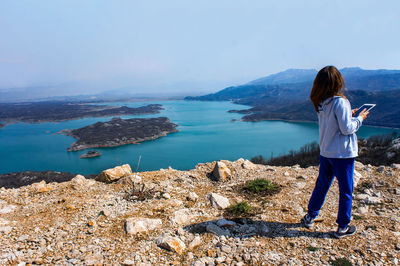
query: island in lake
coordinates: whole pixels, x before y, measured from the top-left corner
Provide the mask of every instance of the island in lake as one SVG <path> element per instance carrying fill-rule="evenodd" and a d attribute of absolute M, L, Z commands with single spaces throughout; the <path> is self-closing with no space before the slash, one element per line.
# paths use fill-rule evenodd
<path fill-rule="evenodd" d="M 90 158 L 97 157 L 102 155 L 101 153 L 95 150 L 91 150 L 86 153 L 80 156 L 79 158 Z"/>
<path fill-rule="evenodd" d="M 69 151 L 76 151 L 91 148 L 108 147 L 112 147 L 130 144 L 136 144 L 148 140 L 153 140 L 167 135 L 168 133 L 177 132 L 177 125 L 171 122 L 167 117 L 149 118 L 141 118 L 123 119 L 116 117 L 107 122 L 99 122 L 77 129 L 68 129 L 60 131 L 59 133 L 74 137 L 78 140 L 67 149 Z"/>
<path fill-rule="evenodd" d="M 77 119 L 88 117 L 103 117 L 110 116 L 133 115 L 153 114 L 158 113 L 163 109 L 161 104 L 151 104 L 135 108 L 124 106 L 120 106 L 98 105 L 86 103 L 72 102 L 61 102 L 53 101 L 51 102 L 38 102 L 16 103 L 0 103 L 0 122 L 0 128 L 4 127 L 7 123 L 23 122 L 28 123 L 55 122 Z"/>

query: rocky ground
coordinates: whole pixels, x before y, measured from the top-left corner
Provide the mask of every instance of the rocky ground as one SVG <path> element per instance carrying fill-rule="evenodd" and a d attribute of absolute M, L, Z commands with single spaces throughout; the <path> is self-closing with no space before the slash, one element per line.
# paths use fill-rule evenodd
<path fill-rule="evenodd" d="M 328 195 L 314 230 L 303 229 L 298 222 L 304 214 L 318 171 L 317 167 L 301 168 L 297 166 L 289 167 L 258 166 L 239 158 L 236 162 L 223 161 L 218 163 L 218 169 L 213 173 L 216 162 L 197 165 L 195 169 L 188 171 L 179 171 L 172 169 L 131 174 L 129 166 L 124 166 L 110 174 L 121 173 L 126 176 L 110 184 L 78 176 L 67 182 L 57 183 L 40 182 L 18 188 L 0 188 L 0 263 L 18 265 L 32 264 L 63 265 L 77 264 L 96 265 L 106 264 L 125 265 L 329 265 L 347 265 L 334 263 L 349 262 L 355 265 L 397 265 L 400 257 L 400 192 L 399 165 L 376 167 L 356 163 L 356 177 L 358 184 L 354 194 L 352 223 L 359 229 L 356 235 L 340 240 L 332 238 L 329 232 L 336 229 L 335 221 L 338 203 L 338 189 L 336 180 Z M 250 194 L 242 190 L 243 184 L 256 178 L 264 178 L 280 185 L 280 191 L 276 194 Z M 236 217 L 225 208 L 229 205 L 246 200 L 253 207 L 251 213 Z M 101 180 L 110 181 L 104 173 Z"/>

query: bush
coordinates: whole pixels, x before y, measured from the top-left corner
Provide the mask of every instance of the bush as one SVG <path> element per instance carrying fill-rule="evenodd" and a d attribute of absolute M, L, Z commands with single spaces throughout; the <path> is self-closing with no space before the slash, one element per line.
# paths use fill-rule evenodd
<path fill-rule="evenodd" d="M 346 258 L 338 258 L 338 259 L 331 261 L 331 265 L 334 266 L 350 266 L 353 264 Z"/>
<path fill-rule="evenodd" d="M 251 212 L 252 208 L 251 207 L 247 202 L 248 201 L 242 201 L 242 202 L 232 205 L 229 207 L 229 211 L 234 214 L 237 215 L 241 214 L 245 214 Z"/>
<path fill-rule="evenodd" d="M 278 185 L 270 181 L 263 178 L 257 178 L 259 179 L 255 179 L 249 182 L 245 185 L 244 189 L 250 191 L 254 193 L 257 193 L 267 191 L 273 191 L 277 189 L 278 187 Z"/>

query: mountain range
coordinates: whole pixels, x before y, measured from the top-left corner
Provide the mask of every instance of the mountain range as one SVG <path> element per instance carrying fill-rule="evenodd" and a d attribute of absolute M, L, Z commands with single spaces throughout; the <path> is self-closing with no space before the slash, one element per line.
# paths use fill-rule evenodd
<path fill-rule="evenodd" d="M 312 104 L 308 97 L 311 90 L 313 81 L 317 73 L 316 69 L 288 69 L 288 70 L 257 79 L 242 85 L 229 87 L 215 93 L 196 97 L 186 97 L 185 100 L 218 101 L 231 101 L 235 103 L 252 106 L 252 108 L 243 110 L 232 110 L 229 112 L 235 112 L 245 114 L 242 120 L 247 121 L 278 120 L 303 121 L 317 121 L 317 117 Z M 380 126 L 400 128 L 400 108 L 398 107 L 400 103 L 400 70 L 388 70 L 384 69 L 372 70 L 365 70 L 357 67 L 339 69 L 346 81 L 346 87 L 345 94 L 352 104 L 352 108 L 358 107 L 365 103 L 376 103 L 377 105 L 365 122 L 366 125 Z"/>

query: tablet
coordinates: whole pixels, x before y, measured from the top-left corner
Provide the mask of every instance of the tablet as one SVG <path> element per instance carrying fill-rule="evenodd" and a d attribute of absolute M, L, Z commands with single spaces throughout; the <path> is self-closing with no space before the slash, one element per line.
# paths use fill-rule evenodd
<path fill-rule="evenodd" d="M 355 113 L 354 117 L 360 116 L 358 115 L 363 111 L 361 110 L 367 109 L 368 112 L 376 106 L 376 104 L 363 104 L 363 105 L 359 107 L 357 112 Z"/>

